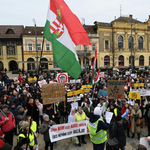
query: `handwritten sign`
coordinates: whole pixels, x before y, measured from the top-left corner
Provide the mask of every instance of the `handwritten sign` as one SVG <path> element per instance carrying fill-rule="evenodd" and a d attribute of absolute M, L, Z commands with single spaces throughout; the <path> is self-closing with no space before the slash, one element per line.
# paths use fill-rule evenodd
<path fill-rule="evenodd" d="M 80 89 L 80 90 L 69 92 L 68 91 L 67 96 L 72 96 L 77 95 L 81 93 L 89 93 L 90 91 L 90 89 Z"/>
<path fill-rule="evenodd" d="M 124 81 L 122 80 L 108 80 L 107 83 L 108 88 L 107 86 L 108 95 L 108 99 L 124 99 L 125 98 L 124 93 Z"/>
<path fill-rule="evenodd" d="M 57 83 L 53 84 L 46 84 L 42 85 L 42 93 L 43 103 L 44 105 L 48 104 L 53 103 L 64 101 L 65 101 L 65 94 L 64 83 Z"/>
<path fill-rule="evenodd" d="M 38 81 L 38 83 L 41 89 L 42 85 L 47 84 L 46 80 L 40 80 L 42 81 Z"/>
<path fill-rule="evenodd" d="M 135 82 L 134 87 L 144 87 L 144 83 L 136 83 Z"/>
<path fill-rule="evenodd" d="M 129 98 L 132 99 L 140 99 L 140 93 L 133 92 L 129 92 Z"/>

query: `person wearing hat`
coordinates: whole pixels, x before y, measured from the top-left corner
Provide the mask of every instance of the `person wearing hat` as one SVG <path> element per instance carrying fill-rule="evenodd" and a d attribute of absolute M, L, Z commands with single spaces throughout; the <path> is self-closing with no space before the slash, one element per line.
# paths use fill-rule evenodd
<path fill-rule="evenodd" d="M 93 112 L 94 112 L 94 107 L 92 106 L 90 106 L 90 101 L 87 101 L 86 105 L 83 107 L 83 110 L 88 118 L 90 117 L 90 113 Z"/>
<path fill-rule="evenodd" d="M 50 126 L 57 124 L 53 121 L 51 120 L 50 120 L 48 115 L 47 114 L 43 114 L 43 121 L 40 127 L 39 126 L 39 131 L 42 135 L 43 133 L 45 144 L 45 150 L 48 150 L 49 143 L 50 145 L 50 149 L 53 150 L 53 143 L 51 143 L 49 133 Z"/>
<path fill-rule="evenodd" d="M 30 128 L 30 126 L 29 122 L 25 121 L 21 121 L 19 124 L 20 128 L 21 126 L 20 134 L 19 134 L 17 139 L 18 145 L 20 143 L 23 138 L 27 138 L 28 143 L 26 144 L 29 145 L 30 149 L 32 150 L 36 150 L 37 145 L 37 141 L 35 136 L 33 132 Z"/>
<path fill-rule="evenodd" d="M 26 147 L 28 149 L 30 147 L 27 147 L 28 139 L 29 138 L 24 138 L 20 139 L 20 142 L 16 144 L 18 145 L 15 147 L 14 146 L 14 150 L 26 150 Z"/>
<path fill-rule="evenodd" d="M 99 150 L 104 150 L 106 139 L 107 141 L 107 131 L 106 131 L 108 128 L 105 118 L 105 116 L 103 116 L 103 119 L 100 119 L 102 115 L 102 109 L 100 107 L 97 107 L 94 109 L 94 113 L 91 113 L 89 122 L 88 127 L 88 128 L 90 132 L 90 137 L 91 141 L 93 144 L 93 148 L 94 150 L 101 149 Z"/>
<path fill-rule="evenodd" d="M 112 127 L 110 128 L 109 126 L 109 133 L 111 134 L 111 138 L 115 138 L 117 139 L 119 143 L 118 147 L 122 150 L 125 150 L 126 143 L 126 139 L 125 130 L 127 129 L 128 125 L 127 120 L 126 122 L 124 121 L 123 123 L 123 117 L 122 119 L 121 114 L 118 114 L 116 118 L 116 120 Z"/>
<path fill-rule="evenodd" d="M 81 107 L 78 107 L 77 113 L 75 113 L 73 120 L 73 122 L 84 120 L 89 120 L 89 119 L 84 112 Z M 80 138 L 82 138 L 82 143 L 85 144 L 86 144 L 85 140 L 84 139 L 84 135 L 80 136 L 78 136 L 79 143 L 78 146 L 81 146 L 81 143 L 80 140 L 81 142 Z"/>
<path fill-rule="evenodd" d="M 13 143 L 13 133 L 15 127 L 16 129 L 16 124 L 14 115 L 13 114 L 13 113 L 8 111 L 8 107 L 7 105 L 3 105 L 2 108 L 0 116 L 0 125 L 2 130 L 5 135 L 5 142 L 9 143 L 11 146 Z"/>

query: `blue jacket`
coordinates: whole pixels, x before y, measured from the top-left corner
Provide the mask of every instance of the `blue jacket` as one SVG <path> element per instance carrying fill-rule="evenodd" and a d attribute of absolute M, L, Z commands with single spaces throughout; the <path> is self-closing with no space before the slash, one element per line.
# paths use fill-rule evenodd
<path fill-rule="evenodd" d="M 17 110 L 16 106 L 15 108 L 10 107 L 9 109 L 10 113 L 11 111 L 15 117 L 16 116 Z"/>

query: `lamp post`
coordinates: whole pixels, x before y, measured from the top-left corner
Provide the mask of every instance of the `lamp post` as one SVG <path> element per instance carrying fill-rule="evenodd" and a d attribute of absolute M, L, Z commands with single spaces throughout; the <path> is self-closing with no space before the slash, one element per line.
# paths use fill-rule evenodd
<path fill-rule="evenodd" d="M 38 75 L 38 67 L 39 69 L 38 62 L 38 57 L 39 59 L 38 55 L 37 44 L 37 35 L 36 22 L 34 18 L 33 19 L 33 20 L 35 28 L 35 39 L 36 51 L 36 57 L 37 67 L 37 71 L 36 69 L 37 73 L 37 77 Z"/>
<path fill-rule="evenodd" d="M 87 73 L 86 64 L 86 58 L 87 48 L 85 44 L 84 46 L 84 68 L 86 73 Z"/>
<path fill-rule="evenodd" d="M 132 22 L 131 24 L 131 69 L 133 69 L 133 55 L 132 57 L 133 44 L 132 31 Z"/>

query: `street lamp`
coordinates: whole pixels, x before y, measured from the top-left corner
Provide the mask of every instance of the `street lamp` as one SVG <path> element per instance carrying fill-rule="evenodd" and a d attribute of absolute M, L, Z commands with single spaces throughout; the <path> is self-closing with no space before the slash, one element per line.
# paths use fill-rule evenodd
<path fill-rule="evenodd" d="M 133 69 L 133 55 L 132 57 L 133 44 L 132 31 L 132 22 L 131 24 L 131 69 Z"/>
<path fill-rule="evenodd" d="M 33 21 L 35 28 L 35 36 L 36 48 L 36 55 L 37 67 L 37 77 L 38 75 L 38 67 L 39 69 L 38 62 L 38 57 L 39 59 L 38 55 L 37 44 L 37 35 L 36 22 L 34 18 L 33 17 Z"/>
<path fill-rule="evenodd" d="M 86 73 L 87 73 L 86 64 L 86 59 L 87 47 L 88 46 L 84 45 L 84 55 L 85 53 L 84 58 L 84 65 L 85 67 L 84 68 Z"/>

